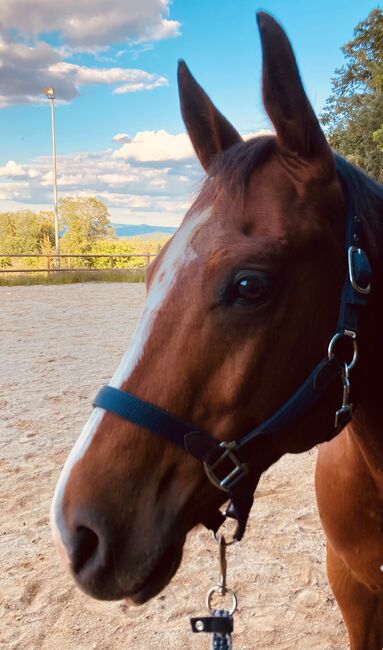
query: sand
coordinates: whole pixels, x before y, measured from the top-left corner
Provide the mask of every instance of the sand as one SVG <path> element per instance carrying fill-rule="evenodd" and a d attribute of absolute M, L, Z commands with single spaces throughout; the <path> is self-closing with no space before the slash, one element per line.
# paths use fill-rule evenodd
<path fill-rule="evenodd" d="M 210 641 L 204 635 L 194 636 L 189 630 L 188 616 L 203 614 L 205 593 L 215 582 L 217 575 L 216 549 L 207 532 L 200 528 L 188 535 L 182 567 L 164 592 L 146 605 L 139 607 L 93 601 L 79 591 L 61 567 L 52 544 L 49 526 L 49 505 L 60 468 L 90 412 L 92 399 L 100 386 L 109 379 L 127 345 L 144 299 L 144 286 L 139 284 L 84 284 L 68 286 L 43 286 L 0 288 L 1 373 L 0 398 L 0 647 L 10 649 L 78 650 L 151 649 L 207 649 Z M 234 649 L 239 650 L 267 649 L 280 650 L 347 650 L 347 636 L 339 611 L 327 583 L 325 567 L 325 545 L 316 510 L 313 483 L 315 450 L 302 455 L 286 457 L 268 471 L 260 483 L 245 540 L 229 550 L 228 581 L 238 592 L 239 608 L 235 618 Z"/>

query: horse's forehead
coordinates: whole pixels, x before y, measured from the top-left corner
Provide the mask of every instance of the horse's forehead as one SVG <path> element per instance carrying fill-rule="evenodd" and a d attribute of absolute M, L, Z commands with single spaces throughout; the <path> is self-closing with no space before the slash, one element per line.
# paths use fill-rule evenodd
<path fill-rule="evenodd" d="M 197 252 L 193 246 L 193 242 L 197 233 L 213 219 L 213 210 L 209 207 L 204 208 L 206 209 L 189 213 L 173 237 L 165 252 L 158 269 L 160 273 L 181 263 L 188 263 L 197 257 Z"/>
<path fill-rule="evenodd" d="M 207 206 L 200 210 L 195 209 L 187 214 L 181 225 L 163 250 L 154 264 L 153 273 L 149 279 L 149 284 L 147 298 L 152 297 L 157 293 L 157 298 L 161 300 L 166 296 L 178 280 L 185 282 L 185 271 L 193 261 L 204 258 L 219 237 L 223 233 L 224 227 L 217 217 L 213 206 Z"/>

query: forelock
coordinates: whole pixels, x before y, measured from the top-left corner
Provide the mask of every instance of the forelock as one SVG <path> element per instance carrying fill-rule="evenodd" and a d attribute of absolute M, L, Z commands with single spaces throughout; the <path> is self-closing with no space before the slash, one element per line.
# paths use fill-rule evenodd
<path fill-rule="evenodd" d="M 202 186 L 197 202 L 212 204 L 221 199 L 235 204 L 243 202 L 244 194 L 250 177 L 253 171 L 262 167 L 271 157 L 276 149 L 276 138 L 272 135 L 254 137 L 247 141 L 238 142 L 217 156 L 209 169 L 208 175 Z"/>

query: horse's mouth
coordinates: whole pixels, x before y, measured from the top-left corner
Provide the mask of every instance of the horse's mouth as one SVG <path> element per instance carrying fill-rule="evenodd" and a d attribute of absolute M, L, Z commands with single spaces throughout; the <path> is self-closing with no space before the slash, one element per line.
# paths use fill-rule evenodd
<path fill-rule="evenodd" d="M 163 590 L 171 580 L 179 568 L 182 558 L 183 548 L 183 544 L 173 544 L 169 546 L 156 566 L 140 586 L 133 593 L 126 596 L 126 600 L 136 605 L 140 605 L 146 602 L 155 596 Z"/>
<path fill-rule="evenodd" d="M 165 550 L 152 565 L 144 579 L 134 579 L 134 575 L 139 567 L 139 559 L 131 566 L 120 567 L 116 566 L 115 561 L 107 562 L 96 571 L 92 571 L 92 566 L 85 567 L 80 573 L 73 572 L 73 566 L 71 570 L 79 588 L 88 595 L 99 600 L 115 601 L 124 599 L 136 605 L 142 604 L 158 594 L 170 581 L 178 569 L 182 559 L 183 547 L 185 540 L 185 536 L 180 540 L 179 536 L 176 541 L 168 545 Z"/>

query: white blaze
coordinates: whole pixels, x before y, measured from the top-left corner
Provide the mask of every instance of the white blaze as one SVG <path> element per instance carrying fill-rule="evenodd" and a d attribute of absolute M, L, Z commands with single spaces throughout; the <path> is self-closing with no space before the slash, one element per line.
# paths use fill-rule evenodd
<path fill-rule="evenodd" d="M 142 356 L 146 342 L 149 338 L 155 319 L 160 307 L 164 304 L 177 278 L 179 271 L 192 262 L 197 256 L 191 241 L 195 233 L 208 219 L 211 211 L 205 210 L 204 212 L 190 216 L 182 225 L 173 237 L 159 267 L 157 269 L 147 296 L 142 314 L 132 336 L 129 346 L 110 382 L 113 387 L 120 388 L 130 376 Z M 62 502 L 66 484 L 74 465 L 81 459 L 90 445 L 105 413 L 102 408 L 95 408 L 70 453 L 63 468 L 56 487 L 51 507 L 51 523 L 54 539 L 65 555 L 65 549 L 62 542 L 61 531 L 65 530 L 62 509 Z"/>
<path fill-rule="evenodd" d="M 192 237 L 198 228 L 208 219 L 210 212 L 206 210 L 202 213 L 193 216 L 181 226 L 172 239 L 160 266 L 157 270 L 146 299 L 142 315 L 133 334 L 128 348 L 110 382 L 111 386 L 118 388 L 125 382 L 132 373 L 143 353 L 145 344 L 149 337 L 158 310 L 163 305 L 175 282 L 179 271 L 193 261 L 197 256 L 191 244 Z"/>
<path fill-rule="evenodd" d="M 105 411 L 100 408 L 95 408 L 92 413 L 70 453 L 61 472 L 55 491 L 51 506 L 51 524 L 54 541 L 59 548 L 60 552 L 64 559 L 66 558 L 65 548 L 62 541 L 61 532 L 65 530 L 62 509 L 62 502 L 66 484 L 72 469 L 76 462 L 81 459 L 86 450 L 89 446 L 94 434 L 104 415 Z"/>

